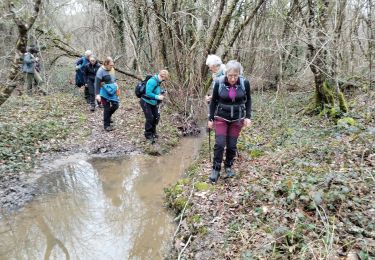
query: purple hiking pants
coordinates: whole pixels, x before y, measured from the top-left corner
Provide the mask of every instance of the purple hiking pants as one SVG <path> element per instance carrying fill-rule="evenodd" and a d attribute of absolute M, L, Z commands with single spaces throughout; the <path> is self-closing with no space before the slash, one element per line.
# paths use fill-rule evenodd
<path fill-rule="evenodd" d="M 244 119 L 232 122 L 228 122 L 223 119 L 219 118 L 215 118 L 214 122 L 215 134 L 214 156 L 213 163 L 213 169 L 220 171 L 223 158 L 224 150 L 226 146 L 226 157 L 224 163 L 224 167 L 231 167 L 233 164 L 237 149 L 237 143 L 238 137 L 242 128 L 244 124 Z"/>

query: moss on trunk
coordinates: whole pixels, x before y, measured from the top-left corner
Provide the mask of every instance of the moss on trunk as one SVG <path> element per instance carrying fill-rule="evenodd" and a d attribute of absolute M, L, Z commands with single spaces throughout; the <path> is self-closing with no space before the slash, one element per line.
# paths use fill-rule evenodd
<path fill-rule="evenodd" d="M 324 116 L 328 116 L 334 118 L 340 117 L 343 113 L 347 113 L 349 109 L 348 110 L 348 105 L 344 95 L 339 89 L 337 92 L 333 89 L 333 86 L 327 81 L 329 80 L 324 80 L 322 84 L 316 87 L 314 96 L 309 103 L 304 109 L 305 114 L 318 114 Z M 338 104 L 338 106 L 335 105 Z"/>
<path fill-rule="evenodd" d="M 344 95 L 340 90 L 338 93 L 339 106 L 341 111 L 345 113 L 347 113 L 349 110 L 348 105 L 346 99 Z"/>

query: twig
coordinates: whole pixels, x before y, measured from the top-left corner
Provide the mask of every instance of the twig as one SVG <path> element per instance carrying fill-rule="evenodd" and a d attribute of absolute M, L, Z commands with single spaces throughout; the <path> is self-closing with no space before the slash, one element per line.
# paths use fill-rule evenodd
<path fill-rule="evenodd" d="M 192 236 L 191 234 L 187 242 L 184 247 L 179 254 L 178 259 L 179 260 L 180 260 L 183 253 L 189 244 L 191 240 Z"/>
<path fill-rule="evenodd" d="M 173 237 L 174 240 L 178 232 L 182 222 L 183 216 L 187 206 L 189 203 L 193 193 L 195 184 L 195 177 L 193 180 L 193 187 L 191 191 L 188 199 L 184 206 L 184 207 L 180 215 L 179 216 L 180 220 L 176 230 Z"/>
<path fill-rule="evenodd" d="M 303 108 L 299 110 L 294 114 L 298 114 L 304 110 L 306 108 Z"/>

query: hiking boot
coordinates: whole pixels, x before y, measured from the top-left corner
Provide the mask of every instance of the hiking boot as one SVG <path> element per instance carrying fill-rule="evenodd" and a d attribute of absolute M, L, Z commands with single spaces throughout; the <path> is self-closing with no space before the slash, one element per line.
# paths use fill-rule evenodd
<path fill-rule="evenodd" d="M 115 129 L 111 126 L 108 126 L 103 129 L 108 132 L 109 132 L 114 130 Z"/>
<path fill-rule="evenodd" d="M 229 167 L 225 167 L 226 178 L 231 178 L 235 176 L 235 174 L 231 168 Z"/>
<path fill-rule="evenodd" d="M 147 142 L 150 144 L 155 144 L 155 140 L 152 136 L 151 138 L 146 138 Z"/>
<path fill-rule="evenodd" d="M 210 182 L 215 183 L 216 183 L 220 175 L 220 172 L 217 170 L 213 169 L 209 178 Z"/>
<path fill-rule="evenodd" d="M 37 89 L 36 92 L 36 94 L 43 96 L 46 96 L 47 94 L 44 90 L 40 89 Z"/>
<path fill-rule="evenodd" d="M 93 112 L 95 111 L 95 106 L 90 106 L 90 111 Z"/>

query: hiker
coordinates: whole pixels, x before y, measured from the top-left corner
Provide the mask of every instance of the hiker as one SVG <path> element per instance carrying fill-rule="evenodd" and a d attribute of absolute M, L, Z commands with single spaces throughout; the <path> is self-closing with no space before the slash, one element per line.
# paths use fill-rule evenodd
<path fill-rule="evenodd" d="M 89 90 L 87 84 L 86 86 L 86 81 L 84 72 L 84 68 L 90 61 L 90 56 L 93 54 L 91 50 L 86 50 L 85 55 L 80 58 L 76 61 L 76 65 L 75 70 L 76 68 L 76 73 L 75 82 L 76 86 L 80 88 L 80 87 L 84 86 L 84 96 L 88 104 L 89 102 Z"/>
<path fill-rule="evenodd" d="M 208 102 L 209 103 L 212 97 L 212 92 L 214 83 L 216 78 L 220 77 L 220 76 L 224 75 L 225 67 L 225 66 L 222 62 L 221 58 L 216 55 L 208 55 L 206 60 L 206 64 L 209 68 L 209 70 L 212 74 L 212 76 L 213 82 L 212 87 L 209 91 L 209 94 L 206 95 L 206 102 Z"/>
<path fill-rule="evenodd" d="M 251 123 L 251 105 L 250 84 L 248 80 L 241 76 L 243 73 L 242 65 L 238 62 L 233 60 L 227 63 L 225 67 L 225 75 L 215 80 L 213 93 L 210 105 L 208 128 L 215 130 L 215 136 L 214 155 L 212 171 L 209 179 L 212 183 L 216 183 L 220 175 L 221 165 L 223 159 L 224 149 L 226 146 L 226 157 L 224 163 L 226 178 L 235 176 L 232 167 L 237 149 L 237 140 L 242 127 L 249 127 Z"/>
<path fill-rule="evenodd" d="M 96 74 L 95 81 L 95 92 L 97 101 L 102 103 L 104 108 L 103 114 L 104 128 L 105 131 L 111 131 L 115 129 L 111 126 L 112 120 L 111 118 L 114 112 L 118 109 L 119 105 L 119 90 L 116 81 L 114 66 L 114 62 L 111 57 L 107 57 L 104 61 L 102 66 L 98 70 Z"/>
<path fill-rule="evenodd" d="M 37 48 L 35 47 L 29 47 L 23 58 L 23 63 L 22 70 L 25 74 L 26 78 L 27 90 L 27 94 L 31 96 L 33 91 L 33 85 L 34 87 L 34 92 L 38 91 L 39 90 L 38 86 L 43 83 L 43 81 L 39 73 L 40 72 L 40 68 L 39 57 L 37 57 L 38 52 L 39 52 Z"/>
<path fill-rule="evenodd" d="M 34 79 L 38 86 L 42 85 L 43 84 L 43 80 L 40 74 L 41 72 L 41 68 L 40 59 L 38 55 L 38 53 L 36 53 L 35 56 L 36 56 L 36 60 L 34 70 Z M 44 91 L 43 92 L 42 90 L 43 94 L 45 94 Z"/>
<path fill-rule="evenodd" d="M 169 72 L 166 70 L 160 70 L 159 73 L 154 75 L 147 81 L 146 86 L 145 94 L 140 100 L 140 104 L 143 110 L 146 119 L 145 123 L 145 127 L 144 136 L 152 145 L 158 137 L 156 130 L 156 127 L 159 121 L 160 117 L 159 106 L 160 102 L 164 99 L 164 94 L 165 92 L 160 86 L 161 83 L 169 79 Z"/>
<path fill-rule="evenodd" d="M 91 57 L 90 55 L 90 61 L 84 68 L 84 73 L 86 81 L 86 85 L 88 86 L 89 97 L 90 111 L 95 111 L 95 85 L 95 80 L 96 74 L 100 67 L 100 65 L 97 61 L 96 57 L 92 55 Z"/>

